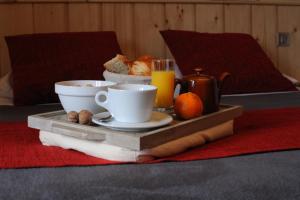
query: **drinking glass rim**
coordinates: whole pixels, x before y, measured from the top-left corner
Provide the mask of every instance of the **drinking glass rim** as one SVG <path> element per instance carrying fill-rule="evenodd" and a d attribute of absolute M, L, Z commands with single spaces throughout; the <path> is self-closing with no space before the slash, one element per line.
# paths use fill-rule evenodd
<path fill-rule="evenodd" d="M 156 59 L 152 60 L 151 67 L 152 71 L 175 71 L 175 67 L 176 63 L 174 59 L 167 58 L 165 59 Z"/>
<path fill-rule="evenodd" d="M 156 59 L 153 59 L 152 62 L 158 62 L 167 61 L 171 61 L 175 63 L 175 59 L 169 58 L 164 58 L 166 59 L 160 58 Z"/>

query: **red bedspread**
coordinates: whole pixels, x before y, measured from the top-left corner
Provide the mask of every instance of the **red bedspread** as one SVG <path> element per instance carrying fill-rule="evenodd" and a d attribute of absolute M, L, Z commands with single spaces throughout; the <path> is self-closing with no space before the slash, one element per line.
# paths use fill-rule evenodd
<path fill-rule="evenodd" d="M 300 149 L 300 108 L 290 108 L 286 109 L 261 110 L 246 112 L 235 121 L 235 134 L 229 137 L 206 145 L 201 147 L 195 148 L 175 156 L 157 160 L 153 162 L 174 161 L 182 161 L 206 159 L 228 157 L 254 153 L 275 151 L 296 149 Z M 0 168 L 14 168 L 37 167 L 79 166 L 90 165 L 119 164 L 121 162 L 114 162 L 93 157 L 71 150 L 65 150 L 61 148 L 43 146 L 40 142 L 38 136 L 38 130 L 31 129 L 27 127 L 27 123 L 0 123 Z"/>

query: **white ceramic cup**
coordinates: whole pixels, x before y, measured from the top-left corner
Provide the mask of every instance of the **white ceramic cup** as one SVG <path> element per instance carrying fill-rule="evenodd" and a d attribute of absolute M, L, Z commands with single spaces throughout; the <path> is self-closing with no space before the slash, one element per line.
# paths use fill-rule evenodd
<path fill-rule="evenodd" d="M 154 104 L 157 88 L 151 85 L 133 84 L 117 84 L 119 85 L 109 86 L 107 91 L 101 91 L 96 94 L 95 99 L 96 103 L 100 106 L 108 110 L 115 119 L 120 122 L 132 123 L 136 123 L 145 122 L 150 120 Z"/>

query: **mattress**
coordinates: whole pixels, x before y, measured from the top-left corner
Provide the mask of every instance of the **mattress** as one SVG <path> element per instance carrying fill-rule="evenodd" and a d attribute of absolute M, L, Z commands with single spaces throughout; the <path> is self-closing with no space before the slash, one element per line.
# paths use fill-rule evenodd
<path fill-rule="evenodd" d="M 121 199 L 164 199 L 220 199 L 224 200 L 247 199 L 300 199 L 300 150 L 274 152 L 225 158 L 184 162 L 175 162 L 152 164 L 131 164 L 100 166 L 45 168 L 14 169 L 0 170 L 0 199 Z M 245 109 L 258 109 L 300 106 L 300 92 L 242 96 L 230 96 L 222 98 L 222 103 L 244 105 Z M 0 121 L 14 121 L 25 120 L 28 114 L 60 109 L 60 105 L 46 105 L 19 107 L 9 106 L 0 106 Z"/>

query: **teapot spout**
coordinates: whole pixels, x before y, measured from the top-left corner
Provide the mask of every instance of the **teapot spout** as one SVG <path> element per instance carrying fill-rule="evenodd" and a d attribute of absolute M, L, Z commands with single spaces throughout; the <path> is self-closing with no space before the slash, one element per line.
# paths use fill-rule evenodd
<path fill-rule="evenodd" d="M 231 76 L 231 74 L 227 72 L 223 72 L 220 77 L 218 81 L 218 94 L 219 102 L 221 97 L 223 85 L 225 80 L 229 77 Z"/>

